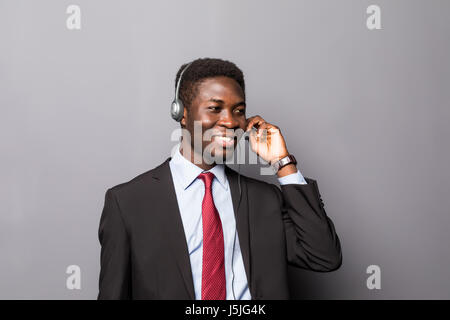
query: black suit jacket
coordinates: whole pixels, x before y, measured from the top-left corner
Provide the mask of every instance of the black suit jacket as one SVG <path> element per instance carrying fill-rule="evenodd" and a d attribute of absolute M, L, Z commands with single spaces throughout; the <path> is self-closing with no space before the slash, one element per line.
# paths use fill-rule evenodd
<path fill-rule="evenodd" d="M 116 186 L 107 190 L 99 228 L 99 238 L 101 246 L 101 266 L 98 299 L 195 299 L 193 281 L 188 250 L 172 177 L 169 165 L 170 157 L 159 166 L 138 176 L 130 181 Z M 253 299 L 289 299 L 287 271 L 287 263 L 298 267 L 323 272 L 336 270 L 341 265 L 342 257 L 340 243 L 333 224 L 326 214 L 315 179 L 305 178 L 307 185 L 288 184 L 281 187 L 241 175 L 242 198 L 238 209 L 239 193 L 237 172 L 226 166 L 225 171 L 230 185 L 238 235 L 250 292 Z"/>

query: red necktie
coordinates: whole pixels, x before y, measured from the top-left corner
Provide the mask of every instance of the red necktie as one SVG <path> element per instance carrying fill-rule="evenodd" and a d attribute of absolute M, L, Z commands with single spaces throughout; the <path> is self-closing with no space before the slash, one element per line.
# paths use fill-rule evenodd
<path fill-rule="evenodd" d="M 214 178 L 214 174 L 210 172 L 203 172 L 198 177 L 205 183 L 205 193 L 202 204 L 203 245 L 202 280 L 201 296 L 202 300 L 226 300 L 226 284 L 224 260 L 224 243 L 222 226 L 219 214 L 214 204 L 212 193 L 212 182 Z"/>

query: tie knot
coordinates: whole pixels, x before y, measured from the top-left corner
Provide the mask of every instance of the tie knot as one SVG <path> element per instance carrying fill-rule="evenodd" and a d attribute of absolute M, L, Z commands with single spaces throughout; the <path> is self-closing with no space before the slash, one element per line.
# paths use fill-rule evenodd
<path fill-rule="evenodd" d="M 202 180 L 204 182 L 206 190 L 207 189 L 211 189 L 212 182 L 214 178 L 214 174 L 211 172 L 203 172 L 199 174 L 198 178 Z"/>

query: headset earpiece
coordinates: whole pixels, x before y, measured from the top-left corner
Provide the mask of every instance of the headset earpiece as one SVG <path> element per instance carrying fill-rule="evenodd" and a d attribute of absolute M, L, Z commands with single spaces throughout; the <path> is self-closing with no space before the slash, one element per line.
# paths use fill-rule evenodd
<path fill-rule="evenodd" d="M 183 116 L 184 112 L 184 107 L 182 102 L 180 99 L 176 99 L 172 102 L 171 109 L 171 115 L 174 120 L 178 122 L 180 122 Z"/>
<path fill-rule="evenodd" d="M 184 115 L 184 107 L 183 103 L 179 98 L 179 90 L 182 77 L 183 73 L 187 70 L 186 69 L 193 63 L 191 62 L 184 68 L 180 74 L 175 90 L 175 96 L 170 109 L 171 116 L 175 121 L 180 122 Z"/>

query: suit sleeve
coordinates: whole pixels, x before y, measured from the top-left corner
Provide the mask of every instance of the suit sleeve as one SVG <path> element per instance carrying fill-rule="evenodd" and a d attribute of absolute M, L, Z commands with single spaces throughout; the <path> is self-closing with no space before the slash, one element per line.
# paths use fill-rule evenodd
<path fill-rule="evenodd" d="M 324 205 L 319 192 L 316 181 L 312 179 L 306 178 L 307 184 L 291 184 L 281 185 L 281 190 L 274 184 L 282 210 L 282 216 L 285 229 L 287 253 L 288 264 L 301 268 L 321 272 L 333 271 L 339 268 L 342 263 L 342 255 L 340 243 L 333 223 L 324 210 Z"/>
<path fill-rule="evenodd" d="M 131 299 L 130 259 L 130 245 L 129 240 L 116 197 L 110 188 L 106 193 L 104 206 L 100 221 L 98 234 L 101 247 L 101 254 L 100 261 L 101 267 L 99 281 L 99 291 L 98 300 L 111 299 Z"/>

